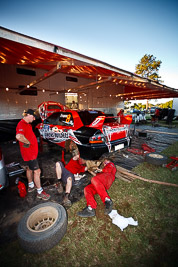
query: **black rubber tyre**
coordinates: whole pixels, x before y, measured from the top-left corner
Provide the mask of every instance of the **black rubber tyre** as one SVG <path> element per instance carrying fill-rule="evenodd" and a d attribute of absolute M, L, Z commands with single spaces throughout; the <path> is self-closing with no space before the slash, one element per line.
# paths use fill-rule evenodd
<path fill-rule="evenodd" d="M 146 162 L 147 162 L 151 164 L 157 165 L 158 166 L 162 166 L 162 165 L 167 163 L 167 156 L 161 155 L 163 154 L 153 153 L 147 153 L 145 157 Z"/>
<path fill-rule="evenodd" d="M 56 245 L 62 239 L 65 234 L 67 230 L 67 214 L 65 208 L 61 205 L 56 203 L 50 202 L 46 202 L 48 203 L 43 203 L 36 206 L 29 210 L 20 221 L 18 225 L 17 233 L 20 244 L 22 248 L 28 252 L 33 253 L 40 253 L 50 249 Z"/>

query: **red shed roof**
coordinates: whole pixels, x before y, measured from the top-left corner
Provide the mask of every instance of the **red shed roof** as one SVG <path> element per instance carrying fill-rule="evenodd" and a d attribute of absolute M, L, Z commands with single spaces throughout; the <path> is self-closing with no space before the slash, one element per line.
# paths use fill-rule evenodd
<path fill-rule="evenodd" d="M 7 29 L 0 27 L 0 62 L 3 64 L 12 64 L 26 67 L 43 69 L 46 70 L 46 74 L 31 83 L 30 87 L 58 72 L 65 74 L 89 79 L 92 82 L 77 87 L 71 90 L 76 92 L 84 90 L 86 88 L 96 87 L 96 85 L 102 86 L 104 84 L 108 86 L 108 89 L 111 86 L 123 85 L 124 90 L 121 94 L 118 86 L 118 96 L 128 100 L 135 99 L 149 99 L 178 97 L 178 90 L 161 84 L 148 79 L 146 79 L 132 73 L 113 66 L 103 62 L 86 56 L 50 43 L 45 42 Z"/>

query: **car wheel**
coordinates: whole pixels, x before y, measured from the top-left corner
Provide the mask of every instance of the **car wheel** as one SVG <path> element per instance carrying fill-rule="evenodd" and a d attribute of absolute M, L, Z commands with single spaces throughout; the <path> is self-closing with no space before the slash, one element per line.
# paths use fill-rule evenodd
<path fill-rule="evenodd" d="M 146 162 L 151 163 L 149 164 L 153 164 L 159 166 L 161 165 L 162 166 L 167 163 L 167 156 L 161 155 L 163 154 L 153 153 L 147 153 L 145 157 Z"/>
<path fill-rule="evenodd" d="M 50 249 L 56 245 L 64 236 L 67 230 L 67 214 L 65 208 L 61 205 L 56 203 L 50 202 L 46 202 L 48 203 L 43 203 L 36 206 L 29 210 L 23 217 L 20 221 L 18 225 L 17 233 L 20 244 L 22 248 L 28 252 L 33 253 L 40 253 Z"/>

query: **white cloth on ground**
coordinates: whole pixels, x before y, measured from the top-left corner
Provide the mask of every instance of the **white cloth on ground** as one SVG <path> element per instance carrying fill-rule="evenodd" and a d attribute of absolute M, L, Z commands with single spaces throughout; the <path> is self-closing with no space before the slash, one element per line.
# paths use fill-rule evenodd
<path fill-rule="evenodd" d="M 117 210 L 113 210 L 108 214 L 111 219 L 112 219 L 112 223 L 118 226 L 121 230 L 122 232 L 128 225 L 132 225 L 136 226 L 138 225 L 138 221 L 135 221 L 132 217 L 126 218 L 118 214 Z"/>

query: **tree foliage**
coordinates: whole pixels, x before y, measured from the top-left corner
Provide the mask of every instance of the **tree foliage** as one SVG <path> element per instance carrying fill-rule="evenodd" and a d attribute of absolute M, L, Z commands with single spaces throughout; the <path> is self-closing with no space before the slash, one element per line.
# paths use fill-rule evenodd
<path fill-rule="evenodd" d="M 136 72 L 134 72 L 142 77 L 150 79 L 155 81 L 160 82 L 159 78 L 161 78 L 158 73 L 162 62 L 160 60 L 156 60 L 156 56 L 155 58 L 154 56 L 149 54 L 145 54 L 141 59 L 139 62 L 140 63 L 136 65 Z"/>
<path fill-rule="evenodd" d="M 160 104 L 159 107 L 162 108 L 171 108 L 172 110 L 173 104 L 173 100 L 171 100 L 165 103 Z"/>
<path fill-rule="evenodd" d="M 146 104 L 132 102 L 126 101 L 124 103 L 124 109 L 130 110 L 131 109 L 145 110 L 146 108 Z M 155 106 L 161 108 L 171 108 L 172 110 L 173 104 L 173 100 L 170 100 L 170 101 L 163 103 L 158 104 L 154 104 L 148 103 L 148 107 L 150 108 Z"/>

